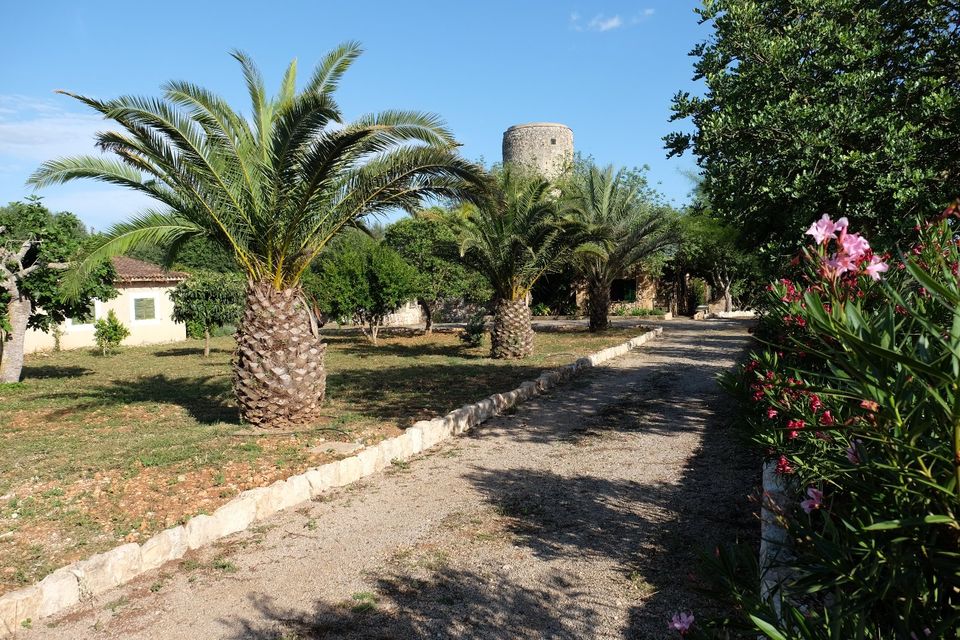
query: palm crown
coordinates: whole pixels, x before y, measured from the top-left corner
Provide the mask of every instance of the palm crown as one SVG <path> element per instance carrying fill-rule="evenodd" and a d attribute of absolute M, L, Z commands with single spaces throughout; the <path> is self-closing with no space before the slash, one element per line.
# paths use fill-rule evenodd
<path fill-rule="evenodd" d="M 571 255 L 575 243 L 576 229 L 560 220 L 558 214 L 558 203 L 553 185 L 542 177 L 508 166 L 499 171 L 496 177 L 495 197 L 471 211 L 457 222 L 461 240 L 461 253 L 465 262 L 487 277 L 499 300 L 522 300 L 540 277 L 560 267 Z"/>
<path fill-rule="evenodd" d="M 675 226 L 673 218 L 664 207 L 659 207 L 645 196 L 640 175 L 622 168 L 615 172 L 611 165 L 601 169 L 592 165 L 576 174 L 565 199 L 565 212 L 569 218 L 583 226 L 583 233 L 592 240 L 577 247 L 574 263 L 583 276 L 608 284 L 641 261 L 675 242 Z"/>
<path fill-rule="evenodd" d="M 277 291 L 297 285 L 307 267 L 334 235 L 366 215 L 397 207 L 410 209 L 426 197 L 479 199 L 482 189 L 479 169 L 458 157 L 452 135 L 435 115 L 404 111 L 384 111 L 345 124 L 332 94 L 345 71 L 361 52 L 357 43 L 345 43 L 328 54 L 317 67 L 301 92 L 296 91 L 296 61 L 289 64 L 276 97 L 268 98 L 257 66 L 242 52 L 232 53 L 242 67 L 251 102 L 250 119 L 241 116 L 216 94 L 188 82 L 167 82 L 162 98 L 125 97 L 104 101 L 68 93 L 120 125 L 123 130 L 98 133 L 97 145 L 112 156 L 77 156 L 45 162 L 29 180 L 37 187 L 88 177 L 144 192 L 160 204 L 109 230 L 104 243 L 89 256 L 78 273 L 103 259 L 143 245 L 161 245 L 173 252 L 189 237 L 204 233 L 229 248 L 251 281 L 271 283 Z"/>

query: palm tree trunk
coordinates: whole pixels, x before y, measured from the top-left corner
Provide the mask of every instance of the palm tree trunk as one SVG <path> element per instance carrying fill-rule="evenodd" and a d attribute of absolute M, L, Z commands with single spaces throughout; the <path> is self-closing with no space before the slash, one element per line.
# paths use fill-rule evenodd
<path fill-rule="evenodd" d="M 209 327 L 205 327 L 204 332 L 205 345 L 204 346 L 204 352 L 203 357 L 209 357 L 210 353 L 210 331 Z"/>
<path fill-rule="evenodd" d="M 257 427 L 281 428 L 312 424 L 320 418 L 320 409 L 325 393 L 324 357 L 326 345 L 312 332 L 310 317 L 298 287 L 277 291 L 270 282 L 249 282 L 247 290 L 246 308 L 237 330 L 237 355 L 235 363 L 235 390 L 242 420 Z"/>
<path fill-rule="evenodd" d="M 610 285 L 602 280 L 591 280 L 588 285 L 589 330 L 593 332 L 607 329 L 609 325 L 608 317 L 610 302 Z"/>
<path fill-rule="evenodd" d="M 11 329 L 3 345 L 2 356 L 0 360 L 0 383 L 14 383 L 19 382 L 24 361 L 25 337 L 28 321 L 32 312 L 32 301 L 24 296 L 11 297 L 7 305 L 8 318 Z"/>
<path fill-rule="evenodd" d="M 532 354 L 533 350 L 534 334 L 531 324 L 531 312 L 525 298 L 517 300 L 509 300 L 501 299 L 496 303 L 491 338 L 491 357 L 501 359 L 517 359 L 526 357 Z"/>

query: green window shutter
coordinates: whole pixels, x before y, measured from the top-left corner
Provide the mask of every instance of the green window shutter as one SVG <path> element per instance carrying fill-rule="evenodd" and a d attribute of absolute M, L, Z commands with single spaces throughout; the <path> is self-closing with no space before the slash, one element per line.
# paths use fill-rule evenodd
<path fill-rule="evenodd" d="M 136 298 L 134 301 L 134 320 L 151 320 L 156 319 L 155 298 Z"/>

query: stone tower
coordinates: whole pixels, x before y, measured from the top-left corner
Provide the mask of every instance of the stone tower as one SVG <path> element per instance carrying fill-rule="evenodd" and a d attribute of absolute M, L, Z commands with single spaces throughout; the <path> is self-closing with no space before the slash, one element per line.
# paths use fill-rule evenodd
<path fill-rule="evenodd" d="M 573 160 L 574 146 L 572 130 L 564 124 L 554 123 L 538 122 L 511 126 L 503 133 L 502 152 L 503 163 L 528 166 L 538 171 L 546 178 L 551 180 L 558 177 L 566 170 Z"/>

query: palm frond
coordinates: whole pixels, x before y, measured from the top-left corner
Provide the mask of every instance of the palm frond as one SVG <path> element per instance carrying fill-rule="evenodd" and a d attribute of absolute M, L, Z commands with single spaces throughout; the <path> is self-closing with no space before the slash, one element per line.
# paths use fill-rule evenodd
<path fill-rule="evenodd" d="M 354 41 L 348 41 L 341 44 L 326 55 L 317 66 L 305 89 L 306 93 L 318 93 L 329 94 L 336 90 L 340 80 L 351 65 L 362 52 L 360 44 Z"/>

